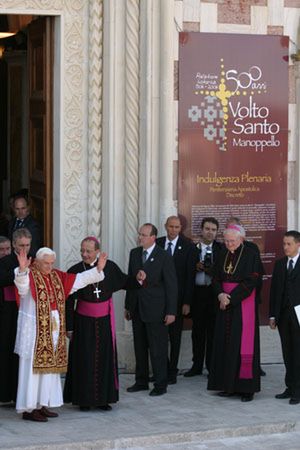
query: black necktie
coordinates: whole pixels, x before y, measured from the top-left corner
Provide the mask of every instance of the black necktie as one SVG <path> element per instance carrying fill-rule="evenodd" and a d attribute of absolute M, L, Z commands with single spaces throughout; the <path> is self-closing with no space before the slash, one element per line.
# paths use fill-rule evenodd
<path fill-rule="evenodd" d="M 23 225 L 23 220 L 21 219 L 16 219 L 16 221 L 14 229 L 18 229 L 22 227 Z"/>
<path fill-rule="evenodd" d="M 142 261 L 144 265 L 147 259 L 148 254 L 147 250 L 144 250 L 142 254 Z"/>
<path fill-rule="evenodd" d="M 288 274 L 292 274 L 291 273 L 293 269 L 293 261 L 294 260 L 290 259 L 288 265 Z"/>
<path fill-rule="evenodd" d="M 167 252 L 172 256 L 172 242 L 168 242 Z"/>

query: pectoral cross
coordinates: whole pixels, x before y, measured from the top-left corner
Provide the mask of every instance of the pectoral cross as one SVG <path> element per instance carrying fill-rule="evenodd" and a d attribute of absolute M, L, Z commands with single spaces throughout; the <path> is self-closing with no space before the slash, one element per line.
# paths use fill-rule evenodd
<path fill-rule="evenodd" d="M 97 299 L 99 299 L 99 295 L 102 291 L 100 289 L 99 290 L 97 286 L 96 289 L 92 292 L 95 294 L 96 294 Z"/>
<path fill-rule="evenodd" d="M 230 262 L 225 271 L 227 274 L 231 274 L 232 271 L 234 267 L 233 268 L 232 262 Z"/>

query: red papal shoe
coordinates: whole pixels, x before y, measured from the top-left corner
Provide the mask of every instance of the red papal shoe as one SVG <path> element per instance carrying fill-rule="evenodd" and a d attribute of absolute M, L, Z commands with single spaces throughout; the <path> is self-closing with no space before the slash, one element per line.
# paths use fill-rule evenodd
<path fill-rule="evenodd" d="M 58 413 L 53 412 L 48 409 L 44 406 L 39 410 L 38 410 L 42 416 L 46 417 L 47 418 L 54 418 L 58 417 Z"/>
<path fill-rule="evenodd" d="M 36 422 L 46 422 L 48 421 L 47 417 L 43 416 L 40 412 L 40 411 L 35 409 L 31 412 L 23 412 L 23 416 L 22 414 L 23 420 L 28 420 Z"/>

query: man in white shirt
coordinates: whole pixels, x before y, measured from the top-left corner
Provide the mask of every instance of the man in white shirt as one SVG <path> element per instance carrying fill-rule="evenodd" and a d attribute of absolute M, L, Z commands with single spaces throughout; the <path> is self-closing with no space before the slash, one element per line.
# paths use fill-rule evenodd
<path fill-rule="evenodd" d="M 201 235 L 200 240 L 196 247 L 198 250 L 198 260 L 196 268 L 195 288 L 193 301 L 191 307 L 191 313 L 193 322 L 192 327 L 192 338 L 193 364 L 190 370 L 183 375 L 186 377 L 191 377 L 202 374 L 204 362 L 209 373 L 216 316 L 218 303 L 211 284 L 211 274 L 213 266 L 221 247 L 216 238 L 219 227 L 218 221 L 212 217 L 205 217 L 201 223 Z"/>

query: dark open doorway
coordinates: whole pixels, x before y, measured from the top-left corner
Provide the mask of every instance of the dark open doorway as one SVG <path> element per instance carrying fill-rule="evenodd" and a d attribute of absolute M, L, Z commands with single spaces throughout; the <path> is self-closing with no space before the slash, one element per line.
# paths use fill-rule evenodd
<path fill-rule="evenodd" d="M 8 218 L 11 213 L 8 200 L 14 194 L 22 189 L 27 189 L 33 215 L 41 224 L 44 236 L 44 244 L 52 246 L 52 177 L 53 107 L 52 95 L 53 77 L 53 18 L 24 15 L 0 15 L 0 30 L 15 32 L 13 36 L 0 39 L 0 131 L 1 153 L 0 176 L 0 211 Z"/>

